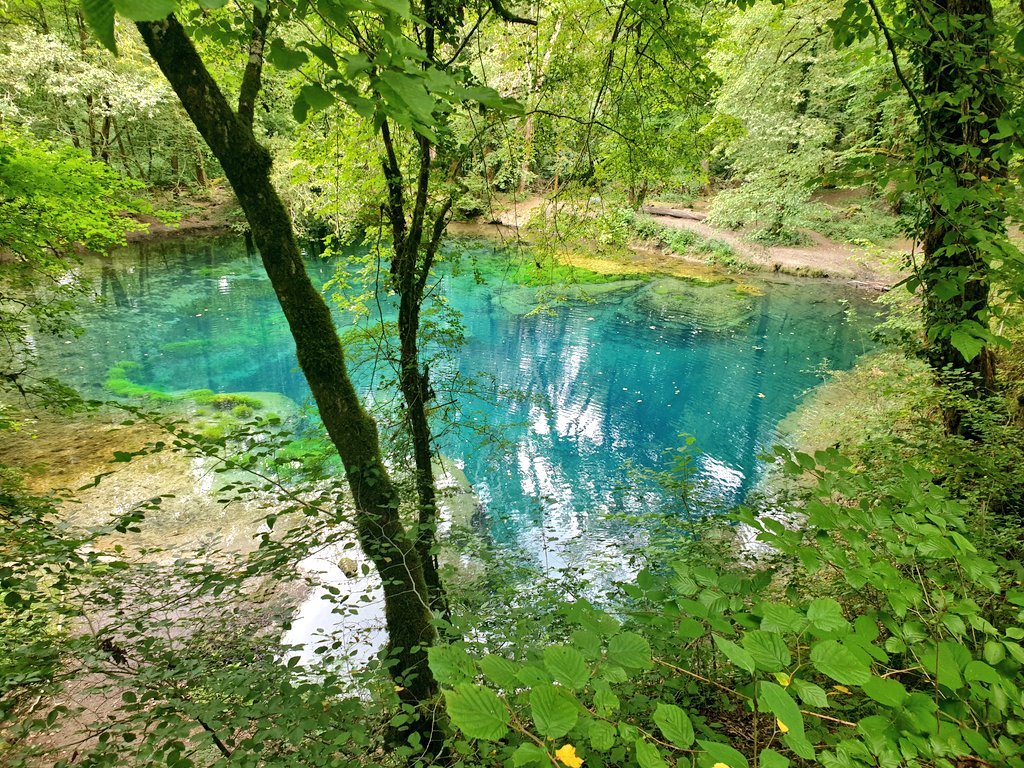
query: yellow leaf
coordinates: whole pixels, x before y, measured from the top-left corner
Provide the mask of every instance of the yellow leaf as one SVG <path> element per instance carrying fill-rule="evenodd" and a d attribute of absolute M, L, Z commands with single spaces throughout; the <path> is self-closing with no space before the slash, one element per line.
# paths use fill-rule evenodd
<path fill-rule="evenodd" d="M 835 690 L 845 694 L 849 694 L 850 693 L 850 689 L 842 685 L 835 685 L 834 688 Z"/>
<path fill-rule="evenodd" d="M 722 762 L 718 762 L 713 765 L 713 768 L 732 768 L 727 764 Z"/>
<path fill-rule="evenodd" d="M 785 734 L 789 732 L 789 727 L 778 718 L 776 722 L 778 727 L 778 728 L 781 733 Z"/>
<path fill-rule="evenodd" d="M 575 747 L 569 743 L 556 750 L 555 755 L 559 761 L 570 768 L 580 768 L 584 761 L 576 755 Z"/>
<path fill-rule="evenodd" d="M 784 688 L 788 687 L 791 682 L 791 677 L 787 673 L 781 672 L 775 672 L 774 676 L 779 684 Z"/>

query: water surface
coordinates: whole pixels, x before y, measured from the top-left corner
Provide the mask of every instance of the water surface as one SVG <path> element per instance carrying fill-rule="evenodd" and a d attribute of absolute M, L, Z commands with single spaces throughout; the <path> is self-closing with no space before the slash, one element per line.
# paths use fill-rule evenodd
<path fill-rule="evenodd" d="M 466 342 L 453 357 L 436 361 L 432 370 L 440 403 L 452 400 L 451 424 L 440 428 L 439 449 L 462 466 L 484 505 L 476 523 L 492 542 L 548 567 L 622 562 L 623 550 L 643 544 L 630 518 L 678 503 L 649 483 L 636 483 L 631 470 L 664 468 L 670 451 L 682 444 L 680 434 L 693 435 L 700 450 L 697 481 L 707 510 L 738 503 L 764 471 L 756 456 L 777 439 L 776 424 L 831 370 L 847 368 L 865 349 L 867 320 L 874 312 L 853 289 L 818 282 L 760 281 L 744 293 L 731 284 L 668 297 L 665 281 L 630 285 L 592 301 L 570 300 L 524 315 L 538 296 L 508 283 L 481 250 L 477 270 L 465 259 L 459 269 L 442 269 L 433 292 L 461 314 Z M 85 313 L 83 338 L 46 349 L 51 368 L 91 395 L 100 395 L 107 370 L 118 360 L 139 362 L 135 381 L 167 390 L 210 389 L 216 392 L 276 391 L 303 403 L 309 399 L 286 324 L 257 256 L 247 254 L 240 238 L 147 242 L 86 265 L 85 271 L 106 303 Z M 363 362 L 354 374 L 359 385 L 379 398 L 390 373 L 384 363 Z M 334 275 L 334 264 L 310 259 L 313 280 L 321 285 Z M 344 331 L 362 320 L 346 311 L 342 300 L 336 318 Z M 445 387 L 456 373 L 456 392 Z M 389 317 L 386 299 L 379 311 Z M 371 302 L 371 321 L 379 309 Z"/>

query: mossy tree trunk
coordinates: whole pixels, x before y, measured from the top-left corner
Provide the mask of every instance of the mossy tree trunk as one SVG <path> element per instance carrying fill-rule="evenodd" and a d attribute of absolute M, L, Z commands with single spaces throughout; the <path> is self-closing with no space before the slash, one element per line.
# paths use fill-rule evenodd
<path fill-rule="evenodd" d="M 270 180 L 271 159 L 267 150 L 256 141 L 250 126 L 235 113 L 214 81 L 180 23 L 172 16 L 160 22 L 141 22 L 137 25 L 152 55 L 222 167 L 247 217 L 253 238 L 293 335 L 299 364 L 309 384 L 324 425 L 343 462 L 356 510 L 356 526 L 361 546 L 375 564 L 383 583 L 392 675 L 400 687 L 400 697 L 415 705 L 432 697 L 438 689 L 427 664 L 426 650 L 436 639 L 420 555 L 399 518 L 399 497 L 383 464 L 376 424 L 364 408 L 348 375 L 343 350 L 328 307 L 306 272 L 287 211 Z"/>
<path fill-rule="evenodd" d="M 923 89 L 921 108 L 924 174 L 929 193 L 927 222 L 922 231 L 923 259 L 919 275 L 924 288 L 924 315 L 927 338 L 926 356 L 931 366 L 942 376 L 949 372 L 967 375 L 967 392 L 977 398 L 993 391 L 996 363 L 988 345 L 970 356 L 950 330 L 965 326 L 988 330 L 990 314 L 990 255 L 984 252 L 1004 235 L 1006 211 L 989 183 L 1006 173 L 997 155 L 1003 142 L 991 139 L 999 134 L 996 123 L 1006 108 L 1000 93 L 1000 68 L 994 63 L 996 34 L 991 0 L 940 0 L 917 9 L 915 21 L 929 36 L 919 50 Z M 950 406 L 943 415 L 949 433 L 965 433 L 962 409 Z"/>

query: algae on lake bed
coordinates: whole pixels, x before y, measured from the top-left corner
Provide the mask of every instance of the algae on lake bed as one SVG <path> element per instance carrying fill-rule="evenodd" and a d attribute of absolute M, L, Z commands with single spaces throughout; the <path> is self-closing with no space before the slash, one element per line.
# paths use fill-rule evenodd
<path fill-rule="evenodd" d="M 754 304 L 749 293 L 740 292 L 734 283 L 727 281 L 712 285 L 703 285 L 676 278 L 668 277 L 649 282 L 638 294 L 637 303 L 642 307 L 677 322 L 694 325 L 712 331 L 738 330 L 749 323 L 754 313 Z"/>

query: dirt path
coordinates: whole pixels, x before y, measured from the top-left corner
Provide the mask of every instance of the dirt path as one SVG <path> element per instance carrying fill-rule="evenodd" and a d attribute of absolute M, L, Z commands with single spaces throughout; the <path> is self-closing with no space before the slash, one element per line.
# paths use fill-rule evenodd
<path fill-rule="evenodd" d="M 893 258 L 897 252 L 882 248 L 864 248 L 832 241 L 818 233 L 810 231 L 804 233 L 812 242 L 808 245 L 796 247 L 762 246 L 745 239 L 740 233 L 712 226 L 705 221 L 705 214 L 688 208 L 680 208 L 661 205 L 648 205 L 641 210 L 664 226 L 691 231 L 707 239 L 714 239 L 727 243 L 743 261 L 767 270 L 849 280 L 880 288 L 891 286 L 903 277 Z"/>

